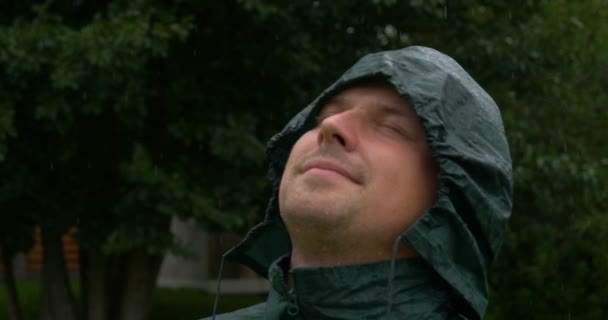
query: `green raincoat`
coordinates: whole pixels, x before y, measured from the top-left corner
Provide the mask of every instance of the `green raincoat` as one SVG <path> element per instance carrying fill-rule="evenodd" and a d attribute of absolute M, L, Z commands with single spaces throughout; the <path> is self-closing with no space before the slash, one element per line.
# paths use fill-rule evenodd
<path fill-rule="evenodd" d="M 482 319 L 488 303 L 487 274 L 500 248 L 512 206 L 512 172 L 510 154 L 499 110 L 489 95 L 451 58 L 435 50 L 422 47 L 410 47 L 404 49 L 370 54 L 361 59 L 315 100 L 292 119 L 281 132 L 271 138 L 267 148 L 273 191 L 265 220 L 251 230 L 240 244 L 226 253 L 225 257 L 249 267 L 270 280 L 271 288 L 267 302 L 231 313 L 215 316 L 216 320 L 249 319 Z M 315 117 L 324 102 L 354 82 L 380 78 L 390 83 L 398 93 L 411 103 L 423 124 L 434 159 L 439 165 L 438 201 L 397 239 L 414 248 L 420 257 L 360 265 L 289 270 L 293 277 L 292 287 L 288 289 L 281 264 L 289 259 L 290 239 L 279 214 L 277 195 L 281 176 L 292 147 L 302 134 L 315 126 Z"/>

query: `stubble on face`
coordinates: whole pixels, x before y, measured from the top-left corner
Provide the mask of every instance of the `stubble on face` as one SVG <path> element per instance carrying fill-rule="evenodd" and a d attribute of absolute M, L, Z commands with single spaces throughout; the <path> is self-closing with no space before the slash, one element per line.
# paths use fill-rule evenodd
<path fill-rule="evenodd" d="M 339 150 L 330 145 L 317 148 L 308 154 L 290 158 L 286 167 L 279 195 L 282 215 L 284 219 L 288 219 L 290 228 L 304 229 L 327 232 L 348 229 L 349 220 L 356 216 L 361 209 L 362 186 L 367 178 L 362 166 Z M 327 172 L 318 174 L 310 173 L 308 167 L 320 162 L 327 162 L 336 164 L 347 172 L 349 177 L 329 176 L 332 172 Z M 315 134 L 311 132 L 306 134 Z"/>
<path fill-rule="evenodd" d="M 279 192 L 279 209 L 292 241 L 292 263 L 297 262 L 303 266 L 336 265 L 335 256 L 342 263 L 358 263 L 378 261 L 390 258 L 393 244 L 397 237 L 427 209 L 433 204 L 436 188 L 436 172 L 426 141 L 424 130 L 412 107 L 391 88 L 384 86 L 361 86 L 347 89 L 332 99 L 322 109 L 318 126 L 304 134 L 293 146 L 282 177 Z M 413 250 L 406 248 L 398 253 L 401 257 L 411 255 Z"/>

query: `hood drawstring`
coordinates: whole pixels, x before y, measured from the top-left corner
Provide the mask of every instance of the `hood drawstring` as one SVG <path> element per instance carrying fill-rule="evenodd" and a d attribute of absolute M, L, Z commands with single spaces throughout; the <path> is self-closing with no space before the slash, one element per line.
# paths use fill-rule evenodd
<path fill-rule="evenodd" d="M 218 275 L 216 291 L 216 295 L 214 301 L 213 309 L 212 314 L 212 320 L 215 320 L 215 317 L 217 312 L 217 308 L 219 300 L 221 288 L 222 275 L 223 271 L 225 256 L 227 255 L 223 254 L 220 263 Z M 219 239 L 220 246 L 221 248 L 221 235 Z"/>
<path fill-rule="evenodd" d="M 396 258 L 399 244 L 402 240 L 402 234 L 400 234 L 395 240 L 393 244 L 392 253 L 390 264 L 390 268 L 388 277 L 387 290 L 388 294 L 387 301 L 387 316 L 390 315 L 391 310 L 393 301 L 392 302 L 393 294 L 393 282 L 395 274 L 395 270 Z"/>

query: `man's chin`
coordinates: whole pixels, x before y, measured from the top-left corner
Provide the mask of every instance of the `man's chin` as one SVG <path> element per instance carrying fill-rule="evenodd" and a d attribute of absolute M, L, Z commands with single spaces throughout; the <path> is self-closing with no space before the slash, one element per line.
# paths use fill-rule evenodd
<path fill-rule="evenodd" d="M 342 197 L 333 197 L 327 192 L 320 192 L 317 194 L 309 194 L 305 197 L 301 198 L 289 203 L 285 207 L 281 209 L 282 215 L 288 215 L 284 217 L 299 223 L 324 224 L 329 226 L 337 224 L 344 224 L 353 214 L 353 201 L 346 203 Z"/>

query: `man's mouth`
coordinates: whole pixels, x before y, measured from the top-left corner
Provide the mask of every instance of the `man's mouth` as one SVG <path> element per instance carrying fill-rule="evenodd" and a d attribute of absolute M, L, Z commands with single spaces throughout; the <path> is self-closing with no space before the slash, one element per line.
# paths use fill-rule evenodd
<path fill-rule="evenodd" d="M 338 175 L 349 180 L 358 184 L 359 183 L 348 170 L 332 161 L 327 160 L 323 159 L 317 159 L 306 162 L 303 168 L 303 172 L 308 172 L 313 170 L 322 174 Z"/>

